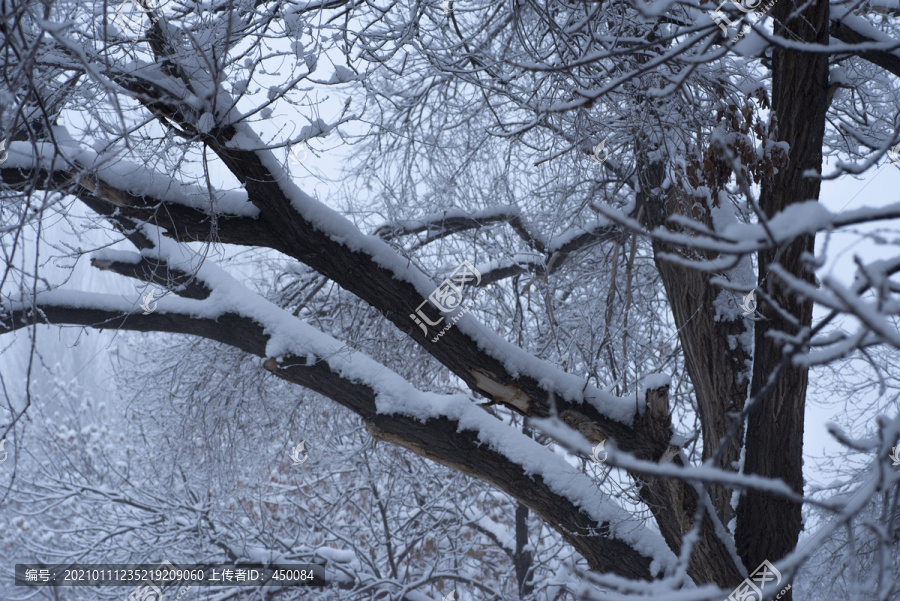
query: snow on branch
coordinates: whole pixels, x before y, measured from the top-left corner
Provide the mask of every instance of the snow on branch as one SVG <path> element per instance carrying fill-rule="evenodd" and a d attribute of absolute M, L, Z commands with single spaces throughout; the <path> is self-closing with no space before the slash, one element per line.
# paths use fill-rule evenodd
<path fill-rule="evenodd" d="M 597 570 L 615 572 L 629 577 L 648 579 L 673 564 L 673 556 L 659 536 L 644 528 L 640 521 L 606 496 L 599 494 L 595 483 L 560 457 L 519 431 L 487 413 L 467 395 L 443 395 L 419 391 L 390 369 L 313 327 L 248 290 L 209 260 L 200 265 L 177 243 L 163 238 L 154 257 L 174 267 L 196 273 L 196 279 L 212 292 L 207 299 L 170 298 L 160 300 L 157 309 L 149 315 L 137 315 L 136 302 L 116 296 L 58 289 L 38 293 L 34 299 L 3 301 L 0 334 L 36 323 L 63 323 L 141 331 L 162 331 L 208 337 L 268 359 L 263 366 L 283 379 L 310 388 L 347 407 L 365 419 L 370 433 L 487 481 L 516 498 L 527 492 L 520 500 L 550 522 Z"/>

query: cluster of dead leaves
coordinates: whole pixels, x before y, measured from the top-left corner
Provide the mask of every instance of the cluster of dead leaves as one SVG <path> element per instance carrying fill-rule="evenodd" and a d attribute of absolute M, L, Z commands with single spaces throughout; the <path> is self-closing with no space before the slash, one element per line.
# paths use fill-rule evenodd
<path fill-rule="evenodd" d="M 737 182 L 747 186 L 760 185 L 773 176 L 778 168 L 785 164 L 787 156 L 783 148 L 776 144 L 777 129 L 774 116 L 770 114 L 767 120 L 762 113 L 771 107 L 767 92 L 761 86 L 741 101 L 725 102 L 716 112 L 715 117 L 718 129 L 722 135 L 711 137 L 711 141 L 705 148 L 688 157 L 686 163 L 675 168 L 675 180 L 681 180 L 688 189 L 695 190 L 703 186 L 708 187 L 713 207 L 719 205 L 719 195 L 734 176 Z M 726 90 L 720 89 L 723 96 Z"/>

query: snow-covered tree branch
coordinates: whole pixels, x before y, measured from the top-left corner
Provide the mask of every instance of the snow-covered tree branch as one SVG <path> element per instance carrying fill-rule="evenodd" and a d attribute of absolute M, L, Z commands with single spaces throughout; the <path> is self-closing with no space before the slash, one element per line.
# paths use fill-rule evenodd
<path fill-rule="evenodd" d="M 900 164 L 900 41 L 895 8 L 874 0 L 863 3 L 779 0 L 771 4 L 671 2 L 348 2 L 131 0 L 115 5 L 104 1 L 0 0 L 0 243 L 6 263 L 0 285 L 0 340 L 25 356 L 26 385 L 0 378 L 8 419 L 0 420 L 0 436 L 16 442 L 6 496 L 25 522 L 0 517 L 15 533 L 0 543 L 37 561 L 142 560 L 169 548 L 182 559 L 304 561 L 325 564 L 330 578 L 316 598 L 430 599 L 452 581 L 466 599 L 724 598 L 763 565 L 777 566 L 779 585 L 740 599 L 799 599 L 811 566 L 836 566 L 820 554 L 860 543 L 867 581 L 843 588 L 856 599 L 890 599 L 898 590 L 898 472 L 890 459 L 900 446 L 896 408 L 887 402 L 900 347 L 899 199 L 878 194 L 834 210 L 822 203 L 823 185 L 879 175 L 879 161 Z M 91 405 L 63 386 L 72 428 L 47 425 L 54 400 L 31 393 L 48 329 L 62 333 L 79 328 L 133 341 L 135 357 L 152 343 L 167 357 L 157 368 L 118 356 L 117 386 L 133 388 L 141 415 L 120 425 L 130 437 L 102 446 L 106 409 L 82 424 Z M 854 413 L 855 427 L 822 426 L 822 436 L 861 458 L 857 469 L 836 469 L 835 485 L 812 487 L 802 445 L 813 423 L 806 412 L 829 377 L 835 390 L 878 390 L 877 399 Z M 283 444 L 276 419 L 249 426 L 270 403 L 296 427 L 319 428 L 321 471 L 298 485 L 268 455 Z M 824 271 L 844 236 L 855 236 L 885 253 L 855 255 L 848 278 Z M 100 522 L 65 529 L 59 509 L 108 511 Z M 134 467 L 130 453 L 137 438 L 161 465 Z M 298 598 L 303 592 L 272 589 L 255 598 Z M 235 588 L 213 594 L 250 600 L 256 592 Z M 192 444 L 203 457 L 202 469 L 186 464 Z M 302 500 L 321 503 L 307 515 L 294 515 Z"/>

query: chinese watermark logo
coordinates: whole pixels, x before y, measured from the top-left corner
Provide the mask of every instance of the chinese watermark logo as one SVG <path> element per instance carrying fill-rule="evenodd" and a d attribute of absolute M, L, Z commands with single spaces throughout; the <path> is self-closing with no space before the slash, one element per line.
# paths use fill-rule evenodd
<path fill-rule="evenodd" d="M 732 592 L 727 601 L 762 601 L 762 590 L 768 582 L 774 581 L 776 586 L 780 584 L 782 580 L 782 575 L 767 559 L 760 566 Z M 792 589 L 789 583 L 774 599 L 780 598 L 786 591 Z"/>
<path fill-rule="evenodd" d="M 129 594 L 125 601 L 163 601 L 164 598 L 161 587 L 156 585 L 152 578 L 145 580 Z M 150 575 L 161 580 L 175 580 L 175 575 L 178 571 L 174 570 L 175 566 L 167 560 L 164 560 L 162 564 L 154 570 L 150 570 Z M 189 585 L 182 589 L 175 598 L 176 601 L 193 587 Z"/>
<path fill-rule="evenodd" d="M 431 326 L 437 326 L 444 320 L 443 316 L 434 321 L 428 318 L 423 311 L 423 306 L 429 302 L 443 314 L 448 314 L 459 308 L 463 299 L 463 286 L 474 279 L 477 286 L 481 280 L 481 273 L 466 259 L 462 264 L 417 307 L 415 314 L 410 314 L 410 318 L 420 327 L 425 335 L 430 335 L 425 323 Z M 463 309 L 433 338 L 431 342 L 437 342 L 471 307 L 484 290 L 483 289 L 463 307 Z"/>
<path fill-rule="evenodd" d="M 309 456 L 308 452 L 305 447 L 306 441 L 304 440 L 291 450 L 289 456 L 294 466 L 301 465 L 308 460 Z"/>
<path fill-rule="evenodd" d="M 155 584 L 152 581 L 148 584 L 144 584 L 140 585 L 133 590 L 126 599 L 125 601 L 163 601 L 162 591 L 160 587 Z"/>
<path fill-rule="evenodd" d="M 308 155 L 308 147 L 306 142 L 302 142 L 293 146 L 290 152 L 290 162 L 298 165 L 303 163 L 307 159 Z"/>
<path fill-rule="evenodd" d="M 747 295 L 743 297 L 743 301 L 741 305 L 742 312 L 746 316 L 753 314 L 756 309 L 757 305 L 755 298 L 755 291 L 751 290 Z"/>
<path fill-rule="evenodd" d="M 597 165 L 601 165 L 607 160 L 608 156 L 608 152 L 605 148 L 606 139 L 602 141 L 594 147 L 591 157 L 592 161 Z M 600 156 L 601 151 L 603 154 L 602 159 Z"/>
<path fill-rule="evenodd" d="M 155 297 L 156 292 L 152 289 L 146 293 L 143 298 L 143 302 L 140 305 L 144 315 L 148 315 L 156 310 L 157 304 Z"/>
<path fill-rule="evenodd" d="M 606 441 L 604 440 L 593 447 L 593 452 L 591 458 L 596 465 L 600 465 L 604 463 L 608 457 L 608 453 L 604 450 L 604 446 Z M 599 452 L 603 452 L 603 457 L 601 460 L 599 457 Z"/>
<path fill-rule="evenodd" d="M 897 165 L 900 161 L 900 142 L 894 146 L 888 151 L 888 155 L 889 159 L 892 164 Z M 0 162 L 2 162 L 3 158 L 0 158 Z"/>
<path fill-rule="evenodd" d="M 892 461 L 892 466 L 900 466 L 900 445 L 892 448 L 892 453 L 889 457 Z"/>
<path fill-rule="evenodd" d="M 728 34 L 726 24 L 741 30 L 730 42 L 736 42 L 744 36 L 744 30 L 740 28 L 744 18 L 743 15 L 734 21 L 729 20 L 728 16 L 721 10 L 724 5 L 729 2 L 733 4 L 745 14 L 751 11 L 756 11 L 760 13 L 766 13 L 774 4 L 776 0 L 770 0 L 768 4 L 760 8 L 761 0 L 744 0 L 740 2 L 733 0 L 724 0 L 710 16 L 710 17 L 722 30 L 724 34 L 727 38 Z"/>
<path fill-rule="evenodd" d="M 8 455 L 8 452 L 4 450 L 4 446 L 6 442 L 6 441 L 5 437 L 4 439 L 0 440 L 0 451 L 3 451 L 2 459 L 1 457 L 0 460 L 0 464 L 4 463 L 7 459 Z"/>

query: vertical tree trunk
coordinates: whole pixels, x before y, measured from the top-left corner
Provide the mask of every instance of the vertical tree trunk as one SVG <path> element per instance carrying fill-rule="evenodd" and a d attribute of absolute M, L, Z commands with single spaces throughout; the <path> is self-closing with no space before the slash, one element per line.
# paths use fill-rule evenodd
<path fill-rule="evenodd" d="M 748 322 L 741 314 L 731 320 L 718 314 L 716 305 L 721 289 L 710 283 L 711 278 L 722 274 L 702 272 L 662 258 L 662 253 L 679 254 L 679 249 L 658 241 L 653 241 L 654 260 L 665 289 L 684 354 L 685 366 L 693 385 L 702 429 L 702 458 L 705 462 L 714 455 L 732 422 L 730 415 L 743 411 L 749 381 L 747 367 L 751 359 L 749 349 L 736 341 L 748 332 Z M 664 225 L 673 214 L 679 214 L 699 220 L 712 228 L 710 213 L 691 214 L 692 199 L 687 198 L 673 187 L 661 198 L 646 198 L 643 190 L 638 194 L 643 224 L 649 230 Z M 730 488 L 713 483 L 709 488 L 710 498 L 719 520 L 726 529 L 733 516 Z M 739 432 L 727 441 L 723 455 L 716 467 L 731 471 L 740 457 L 744 432 Z M 662 163 L 644 169 L 647 188 L 661 189 L 664 173 Z M 709 261 L 717 257 L 714 253 L 693 252 L 693 258 L 701 257 Z"/>
<path fill-rule="evenodd" d="M 806 170 L 821 172 L 828 72 L 826 55 L 806 53 L 791 49 L 775 48 L 773 52 L 773 109 L 777 122 L 777 137 L 790 145 L 787 164 L 761 189 L 761 207 L 768 217 L 794 203 L 818 199 L 820 183 L 816 177 L 803 177 Z M 745 472 L 781 479 L 798 492 L 802 492 L 802 443 L 808 369 L 789 367 L 781 375 L 774 388 L 753 410 L 748 419 L 746 438 Z M 814 274 L 803 266 L 801 255 L 814 251 L 814 236 L 805 236 L 781 248 L 759 253 L 759 283 L 796 323 L 777 313 L 772 306 L 760 302 L 759 309 L 764 319 L 756 323 L 754 360 L 751 394 L 760 390 L 783 357 L 784 342 L 771 338 L 771 332 L 782 331 L 792 334 L 811 323 L 812 302 L 797 298 L 776 282 L 769 268 L 775 261 L 797 277 L 813 283 Z M 738 552 L 750 572 L 766 559 L 773 561 L 781 558 L 796 546 L 801 528 L 801 505 L 749 490 L 742 495 L 738 505 L 736 539 Z M 791 41 L 827 44 L 829 7 L 826 0 L 781 0 L 772 10 L 776 35 Z M 780 600 L 791 601 L 790 591 Z"/>

